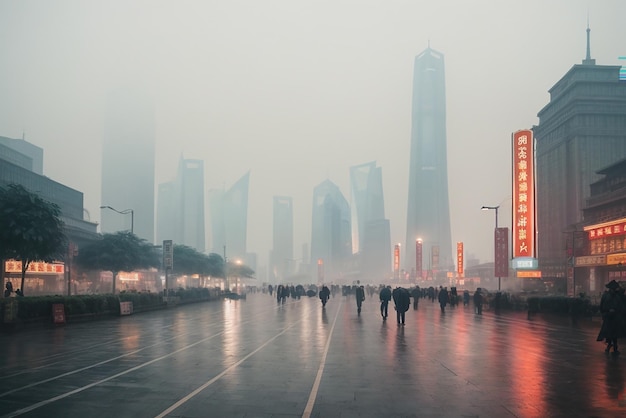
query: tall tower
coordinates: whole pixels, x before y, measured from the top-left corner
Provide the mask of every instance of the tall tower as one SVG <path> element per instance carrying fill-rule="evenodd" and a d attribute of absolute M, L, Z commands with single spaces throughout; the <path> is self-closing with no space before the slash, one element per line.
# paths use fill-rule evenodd
<path fill-rule="evenodd" d="M 405 253 L 405 268 L 409 271 L 416 267 L 416 241 L 419 237 L 423 241 L 424 256 L 423 265 L 425 269 L 436 271 L 448 270 L 453 264 L 449 207 L 447 168 L 445 78 L 444 67 L 444 58 L 442 54 L 428 48 L 415 58 L 414 65 L 410 167 L 407 218 L 407 229 Z"/>
<path fill-rule="evenodd" d="M 155 199 L 155 121 L 154 109 L 151 99 L 141 91 L 128 88 L 115 90 L 109 94 L 106 112 L 102 154 L 102 178 L 101 205 L 114 207 L 118 211 L 132 210 L 132 216 L 125 215 L 106 209 L 101 211 L 102 232 L 108 233 L 134 229 L 134 233 L 150 243 L 154 243 Z"/>
<path fill-rule="evenodd" d="M 177 177 L 175 181 L 160 184 L 158 189 L 157 204 L 157 234 L 158 242 L 167 239 L 172 239 L 174 243 L 189 246 L 203 253 L 205 249 L 205 219 L 204 190 L 204 173 L 202 160 L 186 159 L 180 157 Z"/>
<path fill-rule="evenodd" d="M 382 169 L 376 166 L 376 162 L 372 162 L 350 167 L 351 195 L 352 247 L 353 252 L 358 255 L 360 276 L 369 281 L 379 283 L 391 273 L 391 248 L 389 220 L 385 219 L 382 180 Z"/>
<path fill-rule="evenodd" d="M 332 281 L 338 279 L 347 271 L 352 253 L 350 208 L 348 203 L 338 187 L 328 179 L 314 189 L 312 213 L 311 265 L 323 265 L 324 277 L 317 277 L 322 281 Z M 323 270 L 318 269 L 318 273 Z"/>
<path fill-rule="evenodd" d="M 249 172 L 242 177 L 228 190 L 209 190 L 209 207 L 211 220 L 212 240 L 212 251 L 221 255 L 224 251 L 227 258 L 231 260 L 238 259 L 246 261 L 249 266 L 255 268 L 252 264 L 246 251 L 249 177 Z"/>

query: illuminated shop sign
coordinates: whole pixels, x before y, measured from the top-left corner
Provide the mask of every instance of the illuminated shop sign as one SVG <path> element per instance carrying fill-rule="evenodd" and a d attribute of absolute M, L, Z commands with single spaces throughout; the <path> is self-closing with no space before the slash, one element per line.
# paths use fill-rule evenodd
<path fill-rule="evenodd" d="M 624 219 L 615 222 L 593 225 L 584 228 L 588 234 L 588 238 L 591 240 L 603 238 L 608 238 L 621 235 L 626 235 L 626 219 Z"/>
<path fill-rule="evenodd" d="M 534 143 L 532 131 L 528 130 L 521 130 L 513 133 L 513 206 L 513 257 L 536 257 L 535 246 L 535 233 L 536 229 L 535 220 L 535 201 L 534 160 Z"/>
<path fill-rule="evenodd" d="M 33 261 L 28 266 L 26 272 L 29 273 L 54 274 L 64 274 L 64 264 L 56 263 L 37 262 Z M 5 263 L 5 272 L 10 273 L 22 273 L 22 261 L 12 260 L 7 260 Z"/>

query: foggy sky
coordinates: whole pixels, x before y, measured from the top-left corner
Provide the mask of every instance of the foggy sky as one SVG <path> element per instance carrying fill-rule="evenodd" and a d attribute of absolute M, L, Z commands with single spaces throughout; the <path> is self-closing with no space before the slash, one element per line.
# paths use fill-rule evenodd
<path fill-rule="evenodd" d="M 100 222 L 101 153 L 107 92 L 129 83 L 141 84 L 156 101 L 156 183 L 173 180 L 180 155 L 205 160 L 205 189 L 229 187 L 250 169 L 248 251 L 258 253 L 260 265 L 266 265 L 271 244 L 272 196 L 293 196 L 296 258 L 301 258 L 301 243 L 310 243 L 312 192 L 316 185 L 330 178 L 349 200 L 349 166 L 375 161 L 382 169 L 386 216 L 390 219 L 392 243 L 405 243 L 410 140 L 413 58 L 429 46 L 445 55 L 447 104 L 448 160 L 452 242 L 464 241 L 467 258 L 473 254 L 483 262 L 493 260 L 494 211 L 482 212 L 480 206 L 500 204 L 499 226 L 511 224 L 511 132 L 538 124 L 537 112 L 549 102 L 548 89 L 585 56 L 587 15 L 591 26 L 591 53 L 599 65 L 619 65 L 618 56 L 626 55 L 626 0 L 431 1 L 357 0 L 343 1 L 253 0 L 179 1 L 0 1 L 0 136 L 22 138 L 44 149 L 44 175 L 82 192 L 93 222 Z"/>

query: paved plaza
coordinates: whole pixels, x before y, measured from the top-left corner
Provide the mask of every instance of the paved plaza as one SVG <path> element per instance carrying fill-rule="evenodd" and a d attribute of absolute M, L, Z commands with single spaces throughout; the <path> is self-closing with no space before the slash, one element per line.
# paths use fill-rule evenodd
<path fill-rule="evenodd" d="M 397 325 L 391 303 L 389 320 L 381 320 L 377 296 L 367 298 L 359 317 L 354 296 L 334 296 L 323 310 L 318 298 L 289 299 L 282 305 L 267 293 L 248 294 L 246 299 L 208 302 L 92 322 L 30 328 L 0 335 L 0 416 L 51 417 L 518 417 L 626 417 L 626 350 L 622 356 L 606 355 L 602 344 L 595 341 L 601 323 L 596 320 L 540 315 L 527 316 L 526 312 L 474 313 L 472 306 L 449 308 L 442 315 L 437 304 L 421 298 L 418 310 L 407 311 L 406 326 Z"/>

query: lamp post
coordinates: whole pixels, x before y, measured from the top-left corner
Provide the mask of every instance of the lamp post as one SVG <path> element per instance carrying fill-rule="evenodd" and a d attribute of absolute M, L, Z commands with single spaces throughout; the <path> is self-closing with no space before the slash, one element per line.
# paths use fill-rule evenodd
<path fill-rule="evenodd" d="M 109 209 L 113 211 L 123 215 L 128 214 L 130 213 L 131 217 L 131 233 L 134 234 L 134 210 L 132 209 L 127 209 L 120 211 L 110 206 L 100 206 L 100 209 Z"/>
<path fill-rule="evenodd" d="M 498 210 L 500 206 L 499 205 L 497 206 L 483 206 L 482 205 L 481 210 L 494 210 L 495 212 L 495 230 L 497 230 L 498 226 Z M 502 290 L 501 289 L 501 277 L 498 277 L 498 291 Z M 494 268 L 495 266 L 495 259 L 494 257 Z M 494 246 L 494 252 L 495 250 L 495 244 Z M 494 238 L 495 240 L 495 236 L 494 234 Z M 495 258 L 495 253 L 494 256 Z"/>

